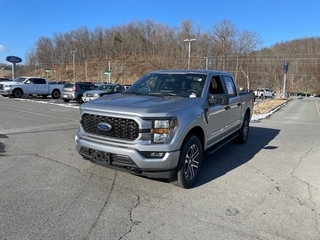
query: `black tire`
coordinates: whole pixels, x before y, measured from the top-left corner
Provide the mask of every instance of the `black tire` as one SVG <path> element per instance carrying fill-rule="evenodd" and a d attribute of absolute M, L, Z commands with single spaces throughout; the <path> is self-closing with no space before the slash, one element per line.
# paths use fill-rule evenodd
<path fill-rule="evenodd" d="M 14 98 L 21 98 L 23 95 L 23 91 L 20 89 L 15 89 L 12 94 Z"/>
<path fill-rule="evenodd" d="M 176 170 L 176 174 L 168 181 L 176 186 L 188 189 L 192 187 L 196 181 L 199 175 L 202 162 L 202 156 L 203 154 L 202 145 L 198 137 L 193 135 L 188 135 L 182 145 L 180 155 L 178 166 Z"/>
<path fill-rule="evenodd" d="M 69 102 L 71 100 L 69 99 L 63 99 L 64 102 Z"/>
<path fill-rule="evenodd" d="M 79 96 L 77 99 L 77 103 L 81 104 L 84 103 L 83 98 L 82 100 L 82 96 Z"/>
<path fill-rule="evenodd" d="M 60 98 L 60 91 L 58 90 L 53 90 L 52 94 L 51 95 L 53 99 L 57 99 Z"/>
<path fill-rule="evenodd" d="M 245 114 L 241 128 L 240 128 L 238 137 L 236 139 L 238 143 L 242 144 L 246 143 L 247 139 L 248 139 L 249 131 L 249 121 L 250 123 L 249 115 L 247 114 Z"/>

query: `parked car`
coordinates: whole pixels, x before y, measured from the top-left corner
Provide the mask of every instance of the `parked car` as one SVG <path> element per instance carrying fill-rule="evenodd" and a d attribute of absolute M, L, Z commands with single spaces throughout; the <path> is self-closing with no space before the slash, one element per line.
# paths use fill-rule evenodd
<path fill-rule="evenodd" d="M 62 98 L 64 102 L 69 102 L 70 100 L 74 100 L 78 102 L 79 104 L 83 103 L 82 97 L 84 92 L 87 91 L 96 89 L 96 87 L 93 83 L 85 82 L 77 82 L 75 83 L 68 83 L 64 84 L 63 89 L 62 87 L 61 100 Z"/>
<path fill-rule="evenodd" d="M 254 94 L 256 98 L 274 98 L 275 96 L 275 92 L 272 91 L 268 88 L 258 88 L 258 90 L 257 88 L 255 92 L 254 90 Z"/>
<path fill-rule="evenodd" d="M 124 89 L 124 87 L 122 85 L 118 84 L 101 84 L 97 89 L 84 92 L 82 98 L 83 102 L 87 102 L 103 96 L 105 95 L 122 92 Z"/>

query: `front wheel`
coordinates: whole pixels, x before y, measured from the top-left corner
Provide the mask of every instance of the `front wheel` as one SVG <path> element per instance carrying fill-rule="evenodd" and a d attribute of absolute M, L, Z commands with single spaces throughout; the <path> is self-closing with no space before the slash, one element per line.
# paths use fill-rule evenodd
<path fill-rule="evenodd" d="M 21 98 L 23 95 L 23 91 L 21 89 L 18 89 L 14 90 L 12 94 L 14 98 Z"/>
<path fill-rule="evenodd" d="M 176 170 L 176 174 L 169 180 L 171 184 L 187 189 L 192 187 L 198 178 L 202 162 L 202 156 L 203 154 L 202 149 L 202 145 L 198 137 L 193 135 L 188 135 L 185 140 L 181 148 L 180 156 L 178 166 Z"/>

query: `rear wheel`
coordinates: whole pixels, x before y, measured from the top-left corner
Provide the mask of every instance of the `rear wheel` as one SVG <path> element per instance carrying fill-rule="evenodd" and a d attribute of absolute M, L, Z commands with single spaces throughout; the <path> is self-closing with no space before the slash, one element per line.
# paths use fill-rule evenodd
<path fill-rule="evenodd" d="M 180 156 L 178 166 L 176 170 L 176 174 L 169 180 L 171 184 L 187 189 L 193 186 L 197 179 L 198 178 L 202 162 L 202 145 L 198 137 L 193 135 L 188 135 L 185 140 L 181 148 Z"/>
<path fill-rule="evenodd" d="M 57 99 L 60 98 L 60 94 L 59 90 L 53 90 L 52 94 L 51 95 L 53 99 Z"/>
<path fill-rule="evenodd" d="M 21 98 L 23 95 L 23 91 L 21 89 L 18 89 L 14 90 L 12 94 L 14 98 Z"/>
<path fill-rule="evenodd" d="M 239 131 L 239 135 L 236 140 L 237 140 L 238 143 L 242 144 L 246 143 L 247 139 L 248 139 L 249 129 L 249 121 L 250 123 L 249 115 L 247 114 L 245 114 L 242 125 Z"/>

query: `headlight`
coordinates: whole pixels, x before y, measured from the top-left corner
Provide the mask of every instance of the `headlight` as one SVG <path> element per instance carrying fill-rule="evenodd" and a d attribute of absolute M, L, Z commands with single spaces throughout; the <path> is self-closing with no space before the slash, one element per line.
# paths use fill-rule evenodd
<path fill-rule="evenodd" d="M 83 97 L 86 97 L 86 93 L 83 93 Z"/>
<path fill-rule="evenodd" d="M 96 93 L 95 95 L 94 93 L 94 97 L 100 97 L 100 95 Z"/>
<path fill-rule="evenodd" d="M 178 124 L 178 122 L 176 118 L 172 119 L 156 120 L 153 121 L 153 127 L 151 130 L 152 137 L 152 141 L 155 143 L 169 143 L 172 139 L 176 131 Z"/>

